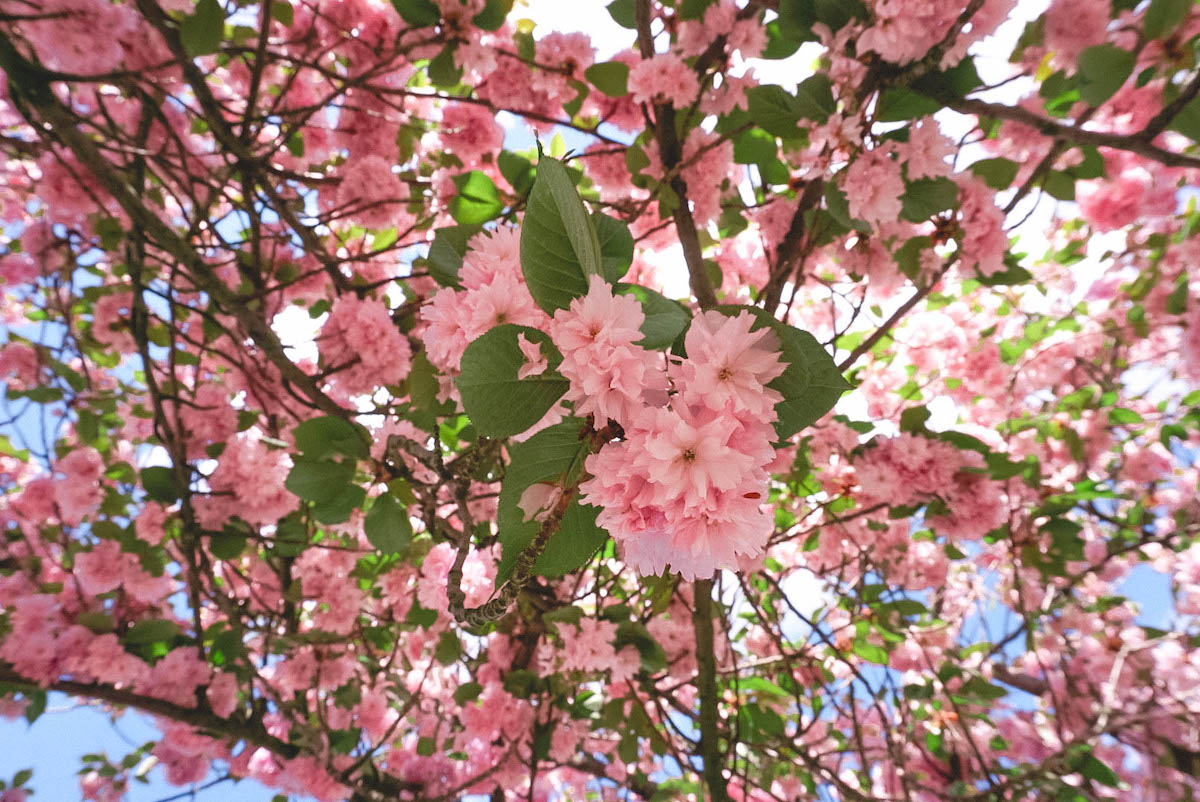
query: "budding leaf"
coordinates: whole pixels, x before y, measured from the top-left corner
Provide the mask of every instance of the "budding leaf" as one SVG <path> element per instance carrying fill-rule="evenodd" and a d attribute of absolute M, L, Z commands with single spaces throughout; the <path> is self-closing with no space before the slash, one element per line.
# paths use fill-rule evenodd
<path fill-rule="evenodd" d="M 478 225 L 493 219 L 503 211 L 504 205 L 500 199 L 498 191 L 492 179 L 480 171 L 475 170 L 457 176 L 453 179 L 459 193 L 451 200 L 450 211 L 453 218 L 461 224 Z"/>
<path fill-rule="evenodd" d="M 542 309 L 552 314 L 555 310 L 567 307 L 572 299 L 587 293 L 589 275 L 604 275 L 601 250 L 596 230 L 563 162 L 544 156 L 537 165 L 537 172 L 522 225 L 520 246 L 521 266 L 530 294 Z"/>
<path fill-rule="evenodd" d="M 506 324 L 491 329 L 468 346 L 462 358 L 460 374 L 456 382 L 463 400 L 463 408 L 479 432 L 489 437 L 507 437 L 526 431 L 543 417 L 567 390 L 569 382 L 555 370 L 562 358 L 545 333 L 528 327 Z M 538 343 L 549 365 L 543 373 L 519 379 L 518 372 L 528 362 L 518 343 L 518 334 L 523 334 L 527 340 Z"/>

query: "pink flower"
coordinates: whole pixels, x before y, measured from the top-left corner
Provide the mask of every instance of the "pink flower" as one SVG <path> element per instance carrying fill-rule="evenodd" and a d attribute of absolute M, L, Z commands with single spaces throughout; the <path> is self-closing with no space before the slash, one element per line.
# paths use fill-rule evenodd
<path fill-rule="evenodd" d="M 961 245 L 961 267 L 966 270 L 975 269 L 985 277 L 1004 271 L 1004 256 L 1008 247 L 1008 236 L 1004 230 L 1004 212 L 995 205 L 995 193 L 978 179 L 962 178 L 959 183 L 960 189 L 962 226 L 964 233 Z"/>
<path fill-rule="evenodd" d="M 609 284 L 598 275 L 589 278 L 589 289 L 586 295 L 571 302 L 569 309 L 556 312 L 550 327 L 550 333 L 555 343 L 564 353 L 599 344 L 612 346 L 629 344 L 641 339 L 640 329 L 645 319 L 640 303 L 632 295 L 614 295 Z"/>
<path fill-rule="evenodd" d="M 393 321 L 386 305 L 379 301 L 358 298 L 353 295 L 342 295 L 334 302 L 329 317 L 322 328 L 319 341 L 326 367 L 336 369 L 330 378 L 330 385 L 347 395 L 369 394 L 381 386 L 401 383 L 407 375 L 412 363 L 411 345 Z"/>
<path fill-rule="evenodd" d="M 625 424 L 652 399 L 665 393 L 667 382 L 661 356 L 633 344 L 642 338 L 640 329 L 645 318 L 639 302 L 631 296 L 613 295 L 611 288 L 601 277 L 593 276 L 590 280 L 588 294 L 571 302 L 568 309 L 557 311 L 549 327 L 552 340 L 564 355 L 558 370 L 571 382 L 565 398 L 575 403 L 576 415 L 595 415 L 598 421 L 616 420 Z"/>
<path fill-rule="evenodd" d="M 757 318 L 745 310 L 734 317 L 714 311 L 709 311 L 695 317 L 686 335 L 685 345 L 688 358 L 676 372 L 683 386 L 682 396 L 691 405 L 703 405 L 714 410 L 721 410 L 728 406 L 734 411 L 743 411 L 762 420 L 770 421 L 775 419 L 774 405 L 783 398 L 780 394 L 764 385 L 781 375 L 787 366 L 780 359 L 778 338 L 767 325 L 751 332 Z"/>
<path fill-rule="evenodd" d="M 659 485 L 658 495 L 661 500 L 678 500 L 686 509 L 703 506 L 712 499 L 712 491 L 730 490 L 754 467 L 751 458 L 728 445 L 728 440 L 737 424 L 725 415 L 707 413 L 698 415 L 682 410 L 648 410 L 646 414 L 654 417 L 645 444 L 645 454 L 640 461 L 646 464 L 648 477 Z"/>
<path fill-rule="evenodd" d="M 0 377 L 10 389 L 24 389 L 36 385 L 40 371 L 39 362 L 36 350 L 28 344 L 20 342 L 11 342 L 0 349 Z"/>
<path fill-rule="evenodd" d="M 206 696 L 210 706 L 215 714 L 222 718 L 228 718 L 238 706 L 238 686 L 237 677 L 233 674 L 223 671 L 217 673 L 207 687 Z"/>
<path fill-rule="evenodd" d="M 1073 64 L 1081 52 L 1089 47 L 1104 42 L 1110 20 L 1110 9 L 1107 5 L 1089 0 L 1054 0 L 1046 11 L 1043 37 L 1047 49 L 1055 54 L 1056 59 L 1062 64 Z"/>
<path fill-rule="evenodd" d="M 55 496 L 63 521 L 75 526 L 87 515 L 98 507 L 103 497 L 103 489 L 100 482 L 104 469 L 102 457 L 96 449 L 88 447 L 75 449 L 60 461 L 55 469 L 64 476 L 55 483 Z"/>
<path fill-rule="evenodd" d="M 677 55 L 668 53 L 656 55 L 632 66 L 628 80 L 628 88 L 634 102 L 652 104 L 661 102 L 668 103 L 678 108 L 686 107 L 694 101 L 699 93 L 699 82 L 693 70 Z"/>
<path fill-rule="evenodd" d="M 901 198 L 905 189 L 899 166 L 883 147 L 859 154 L 846 170 L 843 188 L 847 198 L 850 216 L 873 225 L 898 220 L 902 206 Z"/>
<path fill-rule="evenodd" d="M 901 150 L 907 163 L 907 177 L 911 180 L 928 177 L 940 177 L 950 175 L 951 169 L 947 161 L 954 151 L 952 144 L 941 132 L 936 121 L 931 117 L 927 117 L 910 127 L 909 140 Z"/>

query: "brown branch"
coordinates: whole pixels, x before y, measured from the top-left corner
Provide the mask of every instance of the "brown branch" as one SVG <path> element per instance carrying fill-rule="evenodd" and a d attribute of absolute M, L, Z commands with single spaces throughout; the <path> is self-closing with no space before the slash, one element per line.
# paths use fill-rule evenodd
<path fill-rule="evenodd" d="M 1092 130 L 1046 118 L 1020 107 L 967 98 L 960 98 L 945 94 L 926 94 L 946 106 L 961 113 L 1007 120 L 1028 125 L 1046 136 L 1069 141 L 1075 144 L 1111 148 L 1130 152 L 1169 167 L 1200 168 L 1200 157 L 1169 151 L 1141 138 L 1141 134 L 1124 135 Z"/>

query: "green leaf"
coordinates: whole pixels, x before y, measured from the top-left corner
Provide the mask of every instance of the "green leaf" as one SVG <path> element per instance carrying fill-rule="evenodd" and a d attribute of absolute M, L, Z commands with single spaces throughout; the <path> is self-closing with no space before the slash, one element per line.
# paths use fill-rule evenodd
<path fill-rule="evenodd" d="M 447 89 L 455 87 L 460 83 L 462 76 L 462 71 L 457 65 L 454 58 L 454 54 L 456 47 L 456 43 L 451 43 L 442 49 L 429 63 L 427 67 L 427 74 L 434 86 Z"/>
<path fill-rule="evenodd" d="M 778 145 L 775 136 L 757 128 L 751 128 L 734 139 L 734 162 L 741 164 L 754 164 L 758 165 L 778 160 Z"/>
<path fill-rule="evenodd" d="M 319 459 L 325 456 L 337 454 L 365 460 L 369 455 L 369 436 L 350 422 L 331 415 L 304 420 L 293 429 L 293 437 L 297 448 L 309 459 Z"/>
<path fill-rule="evenodd" d="M 1080 55 L 1078 61 L 1078 72 L 1083 81 L 1079 91 L 1082 100 L 1093 106 L 1101 105 L 1115 94 L 1131 75 L 1136 59 L 1135 54 L 1111 44 L 1102 44 L 1087 48 Z"/>
<path fill-rule="evenodd" d="M 875 664 L 884 665 L 888 664 L 888 651 L 883 647 L 861 640 L 856 640 L 853 646 L 853 652 L 862 659 Z"/>
<path fill-rule="evenodd" d="M 77 616 L 76 623 L 86 627 L 93 632 L 97 634 L 101 634 L 112 631 L 114 627 L 114 622 L 112 616 L 106 613 L 99 611 L 88 611 Z"/>
<path fill-rule="evenodd" d="M 1152 0 L 1145 13 L 1144 20 L 1144 30 L 1146 37 L 1150 39 L 1161 38 L 1173 31 L 1185 18 L 1189 7 L 1193 4 L 1194 0 Z"/>
<path fill-rule="evenodd" d="M 480 171 L 475 170 L 454 177 L 454 182 L 459 192 L 450 202 L 450 212 L 453 218 L 461 224 L 474 225 L 481 224 L 495 218 L 503 211 L 504 205 L 500 199 L 498 191 L 492 179 Z"/>
<path fill-rule="evenodd" d="M 184 18 L 180 24 L 180 39 L 189 56 L 194 57 L 215 52 L 220 46 L 224 34 L 225 14 L 217 0 L 199 0 L 193 13 Z"/>
<path fill-rule="evenodd" d="M 1119 776 L 1107 765 L 1096 757 L 1090 750 L 1074 767 L 1082 776 L 1108 787 L 1118 788 L 1122 785 Z"/>
<path fill-rule="evenodd" d="M 501 151 L 497 160 L 497 164 L 502 175 L 518 195 L 526 195 L 532 187 L 535 179 L 536 171 L 532 162 L 523 156 L 507 151 Z"/>
<path fill-rule="evenodd" d="M 781 393 L 783 400 L 775 405 L 778 419 L 775 423 L 776 432 L 781 441 L 816 422 L 832 408 L 843 393 L 852 388 L 838 370 L 832 358 L 811 334 L 776 320 L 762 309 L 744 306 L 720 306 L 716 311 L 732 316 L 744 311 L 750 311 L 758 320 L 752 331 L 769 324 L 780 340 L 782 356 L 787 365 L 784 373 L 769 383 L 769 387 Z"/>
<path fill-rule="evenodd" d="M 596 231 L 565 166 L 556 159 L 543 157 L 538 164 L 537 174 L 522 225 L 520 247 L 522 269 L 530 294 L 542 309 L 551 314 L 558 309 L 567 307 L 572 299 L 587 293 L 589 275 L 604 275 L 600 247 Z"/>
<path fill-rule="evenodd" d="M 687 327 L 690 320 L 690 315 L 684 306 L 654 291 L 639 285 L 622 284 L 617 287 L 618 294 L 630 294 L 637 298 L 642 306 L 645 317 L 641 330 L 643 337 L 637 344 L 644 348 L 654 350 L 669 347 Z"/>
<path fill-rule="evenodd" d="M 390 493 L 384 493 L 376 498 L 364 521 L 364 531 L 369 543 L 377 549 L 386 554 L 393 554 L 399 552 L 410 542 L 413 533 L 410 520 L 404 505 Z"/>
<path fill-rule="evenodd" d="M 507 468 L 501 490 L 498 515 L 499 536 L 503 550 L 496 581 L 497 588 L 508 578 L 520 553 L 533 539 L 542 524 L 534 520 L 526 521 L 518 503 L 522 494 L 530 485 L 540 482 L 558 482 L 578 473 L 588 452 L 588 446 L 579 436 L 583 422 L 575 417 L 537 433 L 528 441 L 510 446 L 510 463 Z M 572 572 L 587 562 L 607 539 L 607 533 L 596 525 L 597 508 L 579 503 L 577 499 L 570 503 L 558 532 L 551 537 L 546 549 L 535 564 L 535 573 L 545 576 L 556 576 Z"/>
<path fill-rule="evenodd" d="M 247 538 L 230 529 L 214 535 L 209 538 L 209 551 L 218 559 L 228 561 L 236 559 L 244 552 L 247 545 Z"/>
<path fill-rule="evenodd" d="M 625 274 L 631 265 L 634 252 L 634 240 L 626 224 L 603 213 L 597 212 L 590 216 L 596 231 L 601 256 L 602 274 L 611 284 L 619 281 Z"/>
<path fill-rule="evenodd" d="M 487 0 L 485 8 L 472 18 L 472 23 L 481 30 L 494 31 L 501 27 L 511 11 L 514 4 L 513 0 Z"/>
<path fill-rule="evenodd" d="M 348 485 L 355 473 L 355 462 L 350 460 L 339 462 L 317 461 L 298 458 L 285 481 L 285 488 L 302 499 L 319 503 L 328 501 L 336 497 Z"/>
<path fill-rule="evenodd" d="M 897 122 L 920 118 L 934 113 L 942 108 L 942 103 L 903 87 L 892 87 L 882 91 L 877 102 L 875 116 L 876 122 Z"/>
<path fill-rule="evenodd" d="M 174 472 L 171 468 L 160 466 L 153 466 L 140 470 L 140 481 L 148 496 L 153 500 L 168 504 L 180 498 L 183 490 L 179 485 Z"/>
<path fill-rule="evenodd" d="M 628 29 L 636 29 L 636 0 L 614 0 L 605 7 L 614 21 L 621 26 Z"/>
<path fill-rule="evenodd" d="M 629 93 L 627 84 L 630 71 L 629 65 L 616 61 L 595 63 L 584 71 L 584 77 L 604 94 L 610 97 L 622 97 Z"/>
<path fill-rule="evenodd" d="M 294 9 L 289 0 L 282 0 L 278 2 L 271 3 L 271 17 L 279 22 L 286 27 L 291 27 L 294 21 Z"/>
<path fill-rule="evenodd" d="M 1010 186 L 1019 169 L 1019 165 L 1014 161 L 1000 157 L 980 160 L 970 165 L 971 171 L 980 178 L 992 189 L 1001 190 Z"/>
<path fill-rule="evenodd" d="M 326 525 L 334 525 L 348 522 L 355 510 L 361 507 L 366 497 L 366 491 L 358 485 L 348 484 L 340 487 L 333 496 L 313 505 L 312 512 L 313 518 L 319 523 Z"/>
<path fill-rule="evenodd" d="M 931 416 L 930 410 L 926 406 L 908 407 L 903 411 L 900 418 L 899 427 L 902 432 L 918 433 L 926 431 L 926 424 Z"/>
<path fill-rule="evenodd" d="M 776 19 L 766 24 L 767 40 L 767 45 L 760 58 L 775 60 L 788 58 L 796 52 L 802 42 L 795 38 L 791 38 L 785 33 L 780 21 Z"/>
<path fill-rule="evenodd" d="M 540 420 L 567 390 L 569 382 L 555 371 L 562 358 L 546 333 L 528 327 L 506 324 L 492 329 L 469 344 L 462 358 L 461 372 L 456 382 L 462 397 L 464 409 L 479 432 L 489 437 L 506 437 L 524 432 Z M 523 334 L 527 340 L 538 343 L 550 366 L 543 374 L 517 379 L 518 371 L 527 361 L 518 344 L 518 334 Z"/>
<path fill-rule="evenodd" d="M 172 640 L 179 634 L 180 628 L 175 622 L 162 619 L 148 619 L 135 623 L 125 634 L 123 640 L 127 644 L 139 645 Z"/>
<path fill-rule="evenodd" d="M 1071 174 L 1064 171 L 1050 170 L 1042 181 L 1042 188 L 1047 194 L 1061 201 L 1073 201 L 1075 197 L 1075 179 Z"/>
<path fill-rule="evenodd" d="M 454 692 L 453 697 L 456 703 L 461 706 L 477 698 L 482 693 L 483 687 L 481 684 L 472 681 L 459 685 Z"/>
<path fill-rule="evenodd" d="M 958 185 L 948 178 L 939 177 L 937 178 L 924 178 L 906 183 L 906 190 L 901 199 L 902 203 L 901 218 L 916 223 L 923 222 L 941 212 L 954 207 L 958 199 Z"/>
<path fill-rule="evenodd" d="M 747 93 L 749 117 L 761 128 L 774 135 L 795 139 L 799 133 L 799 121 L 806 118 L 820 122 L 824 122 L 836 108 L 831 89 L 832 84 L 826 75 L 818 73 L 805 80 L 798 86 L 796 95 L 792 95 L 778 85 L 764 84 L 752 88 Z"/>
<path fill-rule="evenodd" d="M 1122 407 L 1116 407 L 1108 411 L 1108 420 L 1111 425 L 1122 425 L 1135 424 L 1144 422 L 1144 418 L 1134 410 Z"/>
<path fill-rule="evenodd" d="M 798 124 L 800 117 L 798 103 L 795 98 L 780 86 L 772 84 L 763 84 L 752 88 L 747 92 L 748 112 L 753 121 L 763 129 L 774 135 L 794 138 L 798 133 Z"/>
<path fill-rule="evenodd" d="M 456 225 L 435 230 L 434 239 L 430 246 L 427 261 L 430 274 L 440 285 L 453 287 L 458 286 L 458 275 L 461 269 L 469 240 L 483 229 L 478 225 Z"/>
<path fill-rule="evenodd" d="M 440 21 L 441 15 L 437 6 L 430 0 L 392 0 L 393 5 L 403 20 L 411 26 L 420 27 L 426 27 L 435 25 Z"/>

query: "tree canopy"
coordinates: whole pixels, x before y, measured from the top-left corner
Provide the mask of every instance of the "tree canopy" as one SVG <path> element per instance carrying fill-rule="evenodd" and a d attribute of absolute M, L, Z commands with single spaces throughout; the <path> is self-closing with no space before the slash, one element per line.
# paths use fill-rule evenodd
<path fill-rule="evenodd" d="M 610 31 L 557 31 L 509 0 L 7 0 L 0 4 L 0 257 L 3 406 L 0 476 L 0 715 L 37 720 L 51 693 L 152 718 L 161 737 L 126 754 L 80 755 L 83 799 L 117 801 L 150 771 L 181 787 L 253 779 L 278 800 L 633 799 L 738 802 L 1200 799 L 1200 210 L 1200 7 L 1184 0 L 810 0 L 580 0 L 579 14 L 605 9 Z M 0 777 L 0 802 L 25 802 L 38 777 Z"/>

